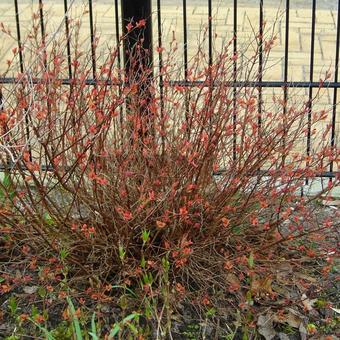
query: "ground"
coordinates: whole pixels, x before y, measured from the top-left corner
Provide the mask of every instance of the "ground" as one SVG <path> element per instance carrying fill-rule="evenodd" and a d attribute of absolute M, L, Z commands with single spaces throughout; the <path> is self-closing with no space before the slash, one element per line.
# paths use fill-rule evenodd
<path fill-rule="evenodd" d="M 171 327 L 172 339 L 184 340 L 215 339 L 276 339 L 285 340 L 314 339 L 335 340 L 339 334 L 339 264 L 337 259 L 329 265 L 316 257 L 301 257 L 297 252 L 303 251 L 301 245 L 309 247 L 305 240 L 300 240 L 300 246 L 292 251 L 282 248 L 282 261 L 273 268 L 271 275 L 264 277 L 254 276 L 248 292 L 241 290 L 228 294 L 223 293 L 214 305 L 207 303 L 205 310 L 197 308 L 178 296 L 171 314 Z M 28 334 L 37 339 L 42 327 L 49 330 L 56 340 L 71 339 L 72 325 L 70 315 L 68 297 L 72 299 L 84 333 L 88 333 L 91 316 L 96 315 L 96 325 L 104 334 L 126 317 L 129 303 L 133 303 L 130 295 L 113 286 L 97 289 L 93 281 L 75 277 L 66 280 L 67 272 L 60 259 L 53 257 L 34 256 L 25 242 L 21 242 L 21 248 L 8 240 L 4 231 L 0 236 L 4 251 L 0 260 L 0 303 L 1 307 L 0 320 L 0 338 L 8 340 L 29 339 Z M 339 230 L 335 227 L 326 232 L 321 240 L 316 237 L 314 247 L 325 247 L 332 255 L 340 241 Z M 335 206 L 323 206 L 320 201 L 315 207 L 320 223 L 331 218 L 337 227 L 340 222 L 340 209 Z M 148 323 L 147 316 L 142 314 L 139 324 L 144 330 L 146 339 L 157 339 L 157 323 Z M 241 281 L 232 273 L 227 278 L 231 285 Z M 132 290 L 139 288 L 130 286 Z"/>

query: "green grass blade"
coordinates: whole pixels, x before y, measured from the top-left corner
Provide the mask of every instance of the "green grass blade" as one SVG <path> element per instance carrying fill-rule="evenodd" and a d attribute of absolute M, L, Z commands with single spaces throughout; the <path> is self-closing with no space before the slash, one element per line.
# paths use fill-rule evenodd
<path fill-rule="evenodd" d="M 93 340 L 99 340 L 98 336 L 97 335 L 96 325 L 95 320 L 95 313 L 93 313 L 91 321 L 91 332 L 89 333 L 92 337 Z"/>
<path fill-rule="evenodd" d="M 51 333 L 44 327 L 43 327 L 33 319 L 31 318 L 29 318 L 30 321 L 44 333 L 47 339 L 48 340 L 55 340 L 55 339 Z"/>
<path fill-rule="evenodd" d="M 123 323 L 125 323 L 132 320 L 133 319 L 134 319 L 140 316 L 140 314 L 138 313 L 133 313 L 129 315 L 123 319 Z"/>
<path fill-rule="evenodd" d="M 69 305 L 70 310 L 72 315 L 73 324 L 75 329 L 76 335 L 76 339 L 79 340 L 83 340 L 83 339 L 82 335 L 79 321 L 77 316 L 76 315 L 75 307 L 74 307 L 73 303 L 69 297 L 66 298 Z"/>
<path fill-rule="evenodd" d="M 132 296 L 137 297 L 137 296 L 130 288 L 118 285 L 112 285 L 112 288 L 117 288 L 125 290 L 131 294 Z"/>
<path fill-rule="evenodd" d="M 118 323 L 116 323 L 112 329 L 109 335 L 109 337 L 113 337 L 117 335 L 121 329 L 120 324 Z"/>

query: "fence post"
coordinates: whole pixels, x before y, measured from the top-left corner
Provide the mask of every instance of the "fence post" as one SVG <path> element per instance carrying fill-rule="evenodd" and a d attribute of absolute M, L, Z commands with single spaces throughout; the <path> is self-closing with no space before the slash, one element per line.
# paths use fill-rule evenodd
<path fill-rule="evenodd" d="M 142 66 L 150 67 L 152 63 L 152 31 L 151 0 L 121 0 L 122 16 L 122 29 L 125 37 L 123 41 L 124 57 L 124 62 L 126 73 L 129 73 L 131 65 L 131 55 L 137 42 L 140 41 L 141 45 L 145 52 L 143 56 L 140 60 L 144 65 L 138 65 L 135 67 Z"/>
<path fill-rule="evenodd" d="M 126 83 L 136 83 L 138 92 L 137 97 L 131 97 L 127 99 L 128 107 L 134 106 L 135 113 L 139 115 L 140 126 L 131 126 L 132 130 L 138 131 L 138 143 L 142 146 L 146 138 L 154 135 L 154 120 L 149 108 L 149 104 L 152 99 L 151 89 L 151 85 L 153 78 L 152 31 L 151 0 L 121 0 L 122 14 L 122 22 L 124 38 L 123 39 L 123 54 L 124 58 L 125 80 Z"/>

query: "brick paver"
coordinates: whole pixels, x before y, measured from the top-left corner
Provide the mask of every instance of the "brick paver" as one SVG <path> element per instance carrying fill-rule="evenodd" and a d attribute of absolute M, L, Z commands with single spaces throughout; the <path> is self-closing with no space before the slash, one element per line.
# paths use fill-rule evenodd
<path fill-rule="evenodd" d="M 309 81 L 310 69 L 309 63 L 310 55 L 311 13 L 310 2 L 303 0 L 291 0 L 289 39 L 289 60 L 288 79 L 295 81 Z M 337 0 L 318 0 L 316 20 L 315 61 L 313 78 L 317 81 L 328 68 L 334 73 L 337 9 Z M 265 0 L 264 15 L 267 24 L 266 29 L 270 30 L 275 23 L 274 31 L 278 38 L 267 65 L 268 70 L 264 76 L 264 80 L 283 80 L 284 66 L 285 24 L 285 17 L 284 8 L 278 5 L 282 2 L 278 0 Z M 179 58 L 182 58 L 183 44 L 183 13 L 182 0 L 163 0 L 161 5 L 162 21 L 162 33 L 164 46 L 168 47 L 174 33 L 179 43 Z M 97 30 L 101 37 L 101 52 L 105 53 L 107 45 L 113 45 L 115 41 L 115 24 L 113 0 L 93 0 L 93 6 Z M 190 57 L 194 54 L 197 47 L 197 40 L 208 20 L 208 11 L 207 0 L 187 0 L 188 34 L 188 52 Z M 258 0 L 239 0 L 238 17 L 238 41 L 240 49 L 249 42 L 253 30 L 258 30 L 259 13 Z M 213 28 L 217 36 L 216 43 L 221 44 L 232 37 L 233 23 L 233 13 L 232 0 L 213 0 Z M 44 8 L 47 24 L 47 30 L 52 32 L 58 28 L 63 18 L 63 0 L 45 0 Z M 38 0 L 19 0 L 19 9 L 22 35 L 23 37 L 32 23 L 32 12 L 38 10 Z M 0 0 L 0 19 L 5 25 L 10 26 L 14 34 L 16 33 L 14 4 L 12 0 Z M 0 73 L 4 71 L 6 60 L 11 54 L 11 48 L 16 46 L 16 41 L 6 38 L 0 32 Z M 80 15 L 86 8 L 87 1 L 75 0 L 69 15 L 74 18 Z M 84 42 L 84 46 L 89 46 L 89 24 L 88 15 L 84 14 L 81 38 Z M 332 104 L 333 90 L 326 89 L 320 104 L 329 108 Z M 153 0 L 154 10 L 154 19 L 156 24 L 156 0 Z M 155 39 L 157 37 L 157 26 L 155 23 L 154 28 Z M 299 90 L 299 94 L 306 95 L 306 90 Z M 62 25 L 60 34 L 64 34 L 64 26 Z M 337 127 L 340 127 L 340 121 L 337 117 Z"/>

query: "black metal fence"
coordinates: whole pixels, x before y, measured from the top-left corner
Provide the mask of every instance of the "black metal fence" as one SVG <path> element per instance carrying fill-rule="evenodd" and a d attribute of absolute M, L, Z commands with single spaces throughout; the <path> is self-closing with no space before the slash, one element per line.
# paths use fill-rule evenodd
<path fill-rule="evenodd" d="M 257 87 L 259 91 L 259 104 L 261 101 L 263 88 L 282 88 L 285 103 L 287 101 L 290 88 L 308 88 L 309 107 L 308 114 L 309 127 L 312 115 L 312 105 L 313 89 L 320 87 L 320 82 L 314 80 L 315 50 L 316 37 L 315 32 L 316 22 L 317 0 L 312 0 L 312 13 L 310 43 L 309 81 L 288 81 L 289 57 L 290 17 L 291 7 L 290 0 L 284 0 L 285 10 L 285 29 L 284 66 L 283 79 L 279 81 L 266 81 L 262 79 L 263 58 L 262 39 L 264 16 L 264 8 L 267 0 L 255 0 L 258 2 L 259 18 L 258 26 L 260 43 L 259 58 L 259 80 L 252 82 L 245 82 L 236 78 L 237 60 L 234 60 L 234 78 L 230 85 L 235 88 L 234 97 L 238 87 Z M 145 47 L 150 49 L 157 40 L 158 47 L 163 45 L 161 0 L 156 0 L 153 8 L 151 0 L 112 0 L 114 7 L 115 26 L 113 29 L 118 42 L 122 33 L 127 33 L 126 29 L 127 23 L 132 20 L 137 21 L 143 18 L 149 18 L 146 23 L 144 38 Z M 340 21 L 340 0 L 338 0 L 337 9 L 335 53 L 334 68 L 334 79 L 324 83 L 324 87 L 333 89 L 333 98 L 330 141 L 331 147 L 336 147 L 336 137 L 337 93 L 340 86 L 339 77 Z M 188 11 L 187 0 L 182 0 L 183 32 L 183 51 L 184 55 L 183 78 L 173 81 L 172 85 L 191 86 L 201 85 L 199 81 L 195 82 L 188 80 L 188 19 L 189 15 Z M 87 0 L 90 26 L 91 54 L 93 77 L 85 82 L 89 85 L 96 84 L 96 58 L 94 24 L 94 13 L 92 0 Z M 68 78 L 60 80 L 66 85 L 71 83 L 72 76 L 69 19 L 69 9 L 74 0 L 63 0 L 64 8 L 64 19 L 67 42 Z M 21 29 L 18 0 L 13 0 L 13 11 L 15 11 L 16 31 L 19 55 L 19 64 L 20 72 L 24 72 L 24 67 L 22 50 Z M 208 26 L 208 54 L 209 65 L 213 62 L 213 25 L 211 20 L 213 8 L 212 0 L 206 0 L 208 16 L 207 20 Z M 238 48 L 238 21 L 237 23 L 239 0 L 232 0 L 233 16 L 233 52 L 237 54 Z M 43 0 L 35 0 L 39 2 L 40 28 L 43 37 L 45 28 L 44 21 Z M 334 162 L 332 162 L 328 171 L 320 175 L 323 177 L 335 177 Z M 306 154 L 309 155 L 311 151 L 311 129 L 309 128 L 307 136 L 306 147 Z M 0 84 L 9 84 L 17 82 L 15 78 L 0 77 Z M 152 37 L 152 24 L 157 26 L 157 37 Z M 152 22 L 151 17 L 153 11 L 157 11 L 157 22 Z M 162 52 L 160 49 L 159 54 L 159 66 L 162 67 Z M 0 105 L 3 105 L 3 99 L 0 92 Z M 261 113 L 261 103 L 258 109 Z M 122 62 L 119 56 L 118 63 Z M 1 166 L 1 170 L 7 167 Z M 162 79 L 160 84 L 162 88 Z"/>

